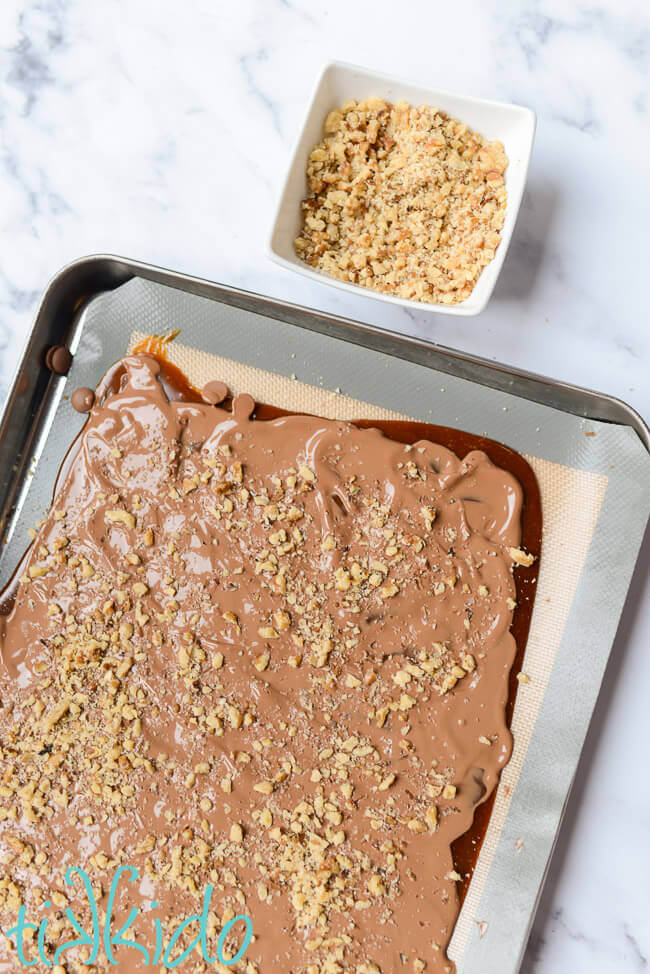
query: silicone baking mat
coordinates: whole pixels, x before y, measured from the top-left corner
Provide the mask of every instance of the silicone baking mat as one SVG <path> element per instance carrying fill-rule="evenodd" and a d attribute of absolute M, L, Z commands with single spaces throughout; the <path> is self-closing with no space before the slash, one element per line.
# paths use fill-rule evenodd
<path fill-rule="evenodd" d="M 523 668 L 531 680 L 520 688 L 513 718 L 514 754 L 503 774 L 487 834 L 449 951 L 462 974 L 508 974 L 517 970 L 550 854 L 607 661 L 650 508 L 650 457 L 631 428 L 588 421 L 403 360 L 253 313 L 137 279 L 93 301 L 84 314 L 77 333 L 74 362 L 48 435 L 42 462 L 37 465 L 19 523 L 26 529 L 41 516 L 49 501 L 56 471 L 81 420 L 66 400 L 74 387 L 95 385 L 108 366 L 145 334 L 182 331 L 167 353 L 199 386 L 211 378 L 224 379 L 234 392 L 247 391 L 260 400 L 289 409 L 340 418 L 413 418 L 492 437 L 525 454 L 540 482 L 544 521 L 543 550 L 537 597 Z M 17 531 L 1 559 L 3 582 L 23 551 L 25 534 Z"/>

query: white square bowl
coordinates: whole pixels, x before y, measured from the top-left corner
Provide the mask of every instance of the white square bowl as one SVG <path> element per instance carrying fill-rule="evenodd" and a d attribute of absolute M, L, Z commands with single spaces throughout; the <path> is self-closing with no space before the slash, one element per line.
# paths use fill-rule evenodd
<path fill-rule="evenodd" d="M 409 83 L 359 67 L 335 61 L 327 64 L 316 86 L 290 165 L 279 200 L 267 251 L 272 260 L 288 269 L 343 290 L 406 307 L 454 315 L 476 316 L 485 308 L 494 288 L 508 249 L 522 198 L 533 144 L 536 122 L 535 112 L 524 107 L 462 95 Z M 429 104 L 462 121 L 487 139 L 502 141 L 509 161 L 505 179 L 508 197 L 505 220 L 495 257 L 482 271 L 470 296 L 456 305 L 433 304 L 394 296 L 336 279 L 307 265 L 297 257 L 292 243 L 300 231 L 302 223 L 301 201 L 308 195 L 306 175 L 307 160 L 312 149 L 323 138 L 323 124 L 328 113 L 351 99 L 359 101 L 375 96 L 394 102 L 402 99 L 414 105 Z"/>

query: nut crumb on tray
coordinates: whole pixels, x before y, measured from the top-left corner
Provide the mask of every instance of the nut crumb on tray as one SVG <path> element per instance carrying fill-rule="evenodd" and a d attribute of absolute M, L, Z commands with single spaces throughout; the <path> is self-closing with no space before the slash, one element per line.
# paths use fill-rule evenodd
<path fill-rule="evenodd" d="M 307 166 L 309 196 L 302 202 L 303 226 L 294 244 L 297 255 L 309 265 L 339 279 L 399 297 L 429 303 L 456 304 L 469 297 L 483 268 L 495 257 L 505 217 L 507 194 L 503 177 L 509 161 L 500 142 L 488 141 L 461 122 L 430 106 L 414 107 L 403 101 L 392 104 L 377 97 L 360 102 L 351 101 L 326 116 L 323 139 L 310 153 Z"/>

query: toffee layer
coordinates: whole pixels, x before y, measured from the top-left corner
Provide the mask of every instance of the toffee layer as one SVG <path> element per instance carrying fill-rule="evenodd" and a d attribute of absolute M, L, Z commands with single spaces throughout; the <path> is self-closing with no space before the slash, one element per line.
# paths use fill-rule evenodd
<path fill-rule="evenodd" d="M 208 403 L 174 399 L 154 357 L 134 354 L 117 365 L 98 388 L 86 425 L 59 478 L 54 502 L 26 561 L 10 615 L 0 618 L 2 783 L 0 790 L 0 844 L 5 868 L 0 883 L 0 927 L 12 925 L 21 902 L 38 915 L 48 898 L 53 904 L 49 943 L 71 939 L 64 908 L 85 912 L 61 877 L 69 864 L 87 869 L 104 909 L 111 876 L 120 863 L 139 868 L 140 883 L 120 888 L 115 921 L 152 902 L 170 932 L 184 916 L 200 911 L 204 888 L 212 884 L 211 937 L 235 914 L 250 914 L 256 936 L 238 970 L 329 972 L 452 971 L 446 950 L 459 909 L 459 890 L 474 860 L 466 847 L 464 876 L 451 855 L 471 832 L 476 810 L 486 809 L 513 746 L 505 718 L 517 645 L 511 630 L 516 605 L 515 566 L 531 581 L 530 557 L 521 548 L 522 487 L 516 477 L 474 449 L 461 460 L 451 450 L 423 439 L 407 445 L 372 428 L 308 416 L 254 417 L 255 402 L 245 394 L 220 407 L 226 388 L 211 389 Z M 152 944 L 152 910 L 139 915 L 129 934 Z M 142 969 L 138 952 L 120 947 L 120 971 Z M 67 971 L 88 970 L 81 962 L 66 955 Z M 13 970 L 17 959 L 6 953 L 0 970 Z M 196 954 L 183 970 L 206 969 Z"/>

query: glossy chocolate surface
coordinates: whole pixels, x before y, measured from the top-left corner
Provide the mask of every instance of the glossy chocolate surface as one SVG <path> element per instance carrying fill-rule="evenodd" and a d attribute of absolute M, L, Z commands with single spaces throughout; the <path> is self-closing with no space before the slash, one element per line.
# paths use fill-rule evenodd
<path fill-rule="evenodd" d="M 208 403 L 171 366 L 136 354 L 117 364 L 98 388 L 89 418 L 60 475 L 55 500 L 24 566 L 11 613 L 0 618 L 2 777 L 0 837 L 9 879 L 0 890 L 0 919 L 5 929 L 23 900 L 35 911 L 61 885 L 61 867 L 83 864 L 104 899 L 117 864 L 137 866 L 141 882 L 120 891 L 117 916 L 152 899 L 171 930 L 183 916 L 200 912 L 204 886 L 213 884 L 211 934 L 236 913 L 250 914 L 256 936 L 245 958 L 258 971 L 451 971 L 445 952 L 488 819 L 491 799 L 512 744 L 507 724 L 532 607 L 537 567 L 512 567 L 540 549 L 541 519 L 537 485 L 525 460 L 497 444 L 423 424 L 345 422 L 282 414 L 241 395 L 221 406 Z M 121 947 L 119 970 L 140 970 L 139 953 Z M 146 943 L 151 919 L 142 913 L 132 928 Z M 63 923 L 50 922 L 51 941 L 70 939 Z M 202 970 L 192 959 L 181 969 Z"/>

